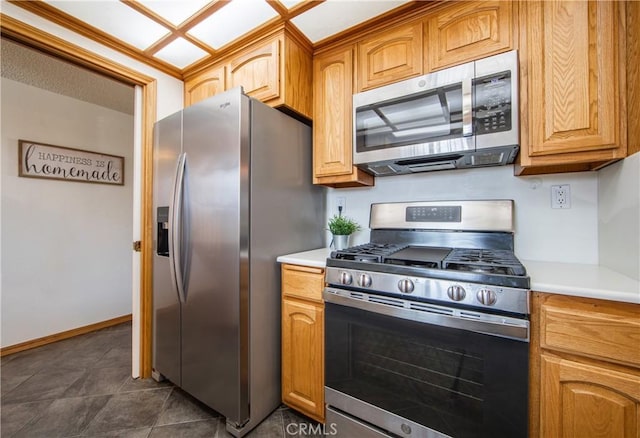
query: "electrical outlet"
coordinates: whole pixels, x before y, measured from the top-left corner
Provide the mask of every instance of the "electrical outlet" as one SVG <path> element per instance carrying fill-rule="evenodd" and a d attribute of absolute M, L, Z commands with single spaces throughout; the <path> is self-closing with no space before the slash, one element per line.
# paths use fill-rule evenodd
<path fill-rule="evenodd" d="M 342 196 L 336 198 L 336 209 L 344 215 L 346 212 L 346 197 Z M 341 210 L 340 208 L 341 206 Z"/>
<path fill-rule="evenodd" d="M 570 185 L 565 184 L 563 185 L 555 185 L 551 186 L 551 207 L 554 209 L 567 209 L 571 208 L 571 198 Z"/>

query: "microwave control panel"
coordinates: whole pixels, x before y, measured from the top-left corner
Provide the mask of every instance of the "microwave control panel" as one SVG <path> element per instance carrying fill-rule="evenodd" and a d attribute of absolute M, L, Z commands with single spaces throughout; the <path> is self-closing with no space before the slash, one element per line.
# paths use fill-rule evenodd
<path fill-rule="evenodd" d="M 475 131 L 477 135 L 487 134 L 504 131 L 508 131 L 512 129 L 511 114 L 512 109 L 511 100 L 511 72 L 507 71 L 475 79 L 473 82 L 473 86 L 475 93 L 475 102 L 474 106 L 475 112 Z"/>

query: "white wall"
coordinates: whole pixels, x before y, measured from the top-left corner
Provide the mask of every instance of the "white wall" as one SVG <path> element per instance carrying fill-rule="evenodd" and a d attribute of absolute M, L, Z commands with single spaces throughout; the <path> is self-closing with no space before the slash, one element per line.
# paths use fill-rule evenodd
<path fill-rule="evenodd" d="M 599 220 L 600 264 L 640 281 L 640 152 L 603 169 L 599 173 L 598 202 Z"/>
<path fill-rule="evenodd" d="M 370 204 L 381 202 L 475 199 L 513 199 L 515 207 L 515 251 L 520 259 L 588 263 L 598 263 L 598 176 L 596 172 L 585 172 L 523 177 L 514 177 L 512 165 L 507 166 L 446 171 L 377 178 L 374 188 L 338 189 L 329 189 L 327 202 L 328 216 L 337 213 L 337 197 L 346 197 L 346 215 L 357 219 L 365 229 L 353 236 L 352 244 L 367 243 L 369 236 L 368 224 Z M 550 209 L 550 185 L 570 184 L 572 204 L 570 209 Z M 327 234 L 327 245 L 331 238 Z"/>
<path fill-rule="evenodd" d="M 183 85 L 182 81 L 161 72 L 143 63 L 102 45 L 88 38 L 83 37 L 71 31 L 24 10 L 19 7 L 4 0 L 0 0 L 0 9 L 2 13 L 47 33 L 55 36 L 126 67 L 147 75 L 156 79 L 157 99 L 157 106 L 156 110 L 157 120 L 161 119 L 183 108 Z M 139 309 L 134 306 L 133 317 L 132 364 L 132 373 L 135 378 L 138 374 L 139 348 L 140 343 L 139 336 Z M 136 307 L 139 302 L 139 297 L 135 292 L 131 298 Z M 136 123 L 140 123 L 141 114 L 139 110 L 135 113 Z M 0 252 L 0 261 L 6 256 Z M 140 142 L 139 134 L 135 141 Z M 28 318 L 31 315 L 24 315 Z M 140 107 L 138 102 L 136 107 Z"/>
<path fill-rule="evenodd" d="M 1 83 L 1 189 L 2 217 L 1 226 L 2 276 L 1 343 L 3 347 L 121 316 L 131 313 L 131 265 L 133 145 L 133 116 L 2 78 Z M 18 177 L 18 139 L 95 151 L 125 157 L 125 186 L 118 186 Z"/>

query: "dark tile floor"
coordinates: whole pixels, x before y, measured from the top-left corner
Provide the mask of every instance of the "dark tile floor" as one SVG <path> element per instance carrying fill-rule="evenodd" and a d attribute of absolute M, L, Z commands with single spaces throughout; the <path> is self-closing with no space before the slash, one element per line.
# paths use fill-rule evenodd
<path fill-rule="evenodd" d="M 4 357 L 0 361 L 0 396 L 1 404 L 0 437 L 70 437 L 195 438 L 200 437 L 215 438 L 232 437 L 226 432 L 224 419 L 216 412 L 208 408 L 168 382 L 157 383 L 152 379 L 135 379 L 130 378 L 131 362 L 131 325 L 127 323 Z M 314 422 L 282 405 L 254 430 L 246 438 L 270 438 L 298 436 L 301 424 L 317 426 Z"/>

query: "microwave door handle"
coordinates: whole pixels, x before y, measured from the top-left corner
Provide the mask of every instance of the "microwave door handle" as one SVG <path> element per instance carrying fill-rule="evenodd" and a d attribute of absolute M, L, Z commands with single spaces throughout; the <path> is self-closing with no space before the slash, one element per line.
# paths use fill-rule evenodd
<path fill-rule="evenodd" d="M 473 114 L 472 109 L 473 105 L 472 86 L 472 78 L 467 78 L 462 81 L 462 121 L 463 123 L 462 128 L 464 137 L 473 135 Z"/>
<path fill-rule="evenodd" d="M 449 108 L 444 90 L 440 88 L 437 93 L 440 103 L 442 111 L 443 117 L 447 124 L 451 125 L 451 117 L 450 113 Z"/>

